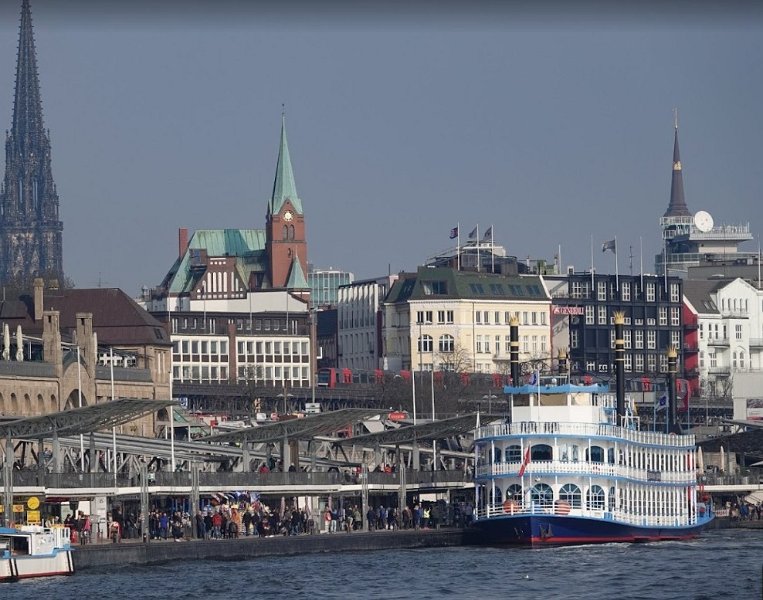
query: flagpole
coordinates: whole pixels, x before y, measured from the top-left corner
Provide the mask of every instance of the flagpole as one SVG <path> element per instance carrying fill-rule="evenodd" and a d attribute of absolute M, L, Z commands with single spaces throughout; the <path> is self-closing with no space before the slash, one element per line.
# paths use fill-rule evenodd
<path fill-rule="evenodd" d="M 492 223 L 490 228 L 491 236 L 491 272 L 495 273 L 494 272 L 494 227 Z"/>
<path fill-rule="evenodd" d="M 457 271 L 460 271 L 460 222 L 458 222 L 457 225 Z"/>
<path fill-rule="evenodd" d="M 593 239 L 593 234 L 591 234 L 590 242 L 591 264 L 591 298 L 593 298 L 595 293 L 594 268 L 594 262 Z"/>
<path fill-rule="evenodd" d="M 643 262 L 643 239 L 644 238 L 640 237 L 640 266 L 641 288 L 641 292 L 643 296 L 644 281 L 643 278 L 644 277 Z"/>
<path fill-rule="evenodd" d="M 476 229 L 477 233 L 476 237 L 477 247 L 477 272 L 480 272 L 480 241 L 479 226 L 478 223 Z"/>

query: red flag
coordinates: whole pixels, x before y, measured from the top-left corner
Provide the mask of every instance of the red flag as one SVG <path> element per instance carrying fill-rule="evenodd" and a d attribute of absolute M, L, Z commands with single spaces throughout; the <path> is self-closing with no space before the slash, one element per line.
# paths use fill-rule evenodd
<path fill-rule="evenodd" d="M 525 453 L 523 461 L 519 471 L 518 476 L 521 477 L 523 476 L 526 468 L 530 460 L 530 446 L 528 445 L 526 450 Z"/>

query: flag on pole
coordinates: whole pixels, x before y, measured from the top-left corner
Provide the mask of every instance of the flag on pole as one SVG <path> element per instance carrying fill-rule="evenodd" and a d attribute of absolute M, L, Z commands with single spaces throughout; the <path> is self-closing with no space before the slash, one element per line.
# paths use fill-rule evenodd
<path fill-rule="evenodd" d="M 664 394 L 658 398 L 655 403 L 655 407 L 657 411 L 662 410 L 666 408 L 667 407 L 668 399 L 668 394 Z"/>
<path fill-rule="evenodd" d="M 614 238 L 613 240 L 607 241 L 602 244 L 602 252 L 607 252 L 605 251 L 610 250 L 616 253 L 616 241 Z"/>
<path fill-rule="evenodd" d="M 458 227 L 455 227 L 450 230 L 450 239 L 454 239 L 458 237 L 459 229 Z"/>
<path fill-rule="evenodd" d="M 476 226 L 471 232 L 468 237 L 468 239 L 476 239 L 478 232 L 479 226 Z"/>
<path fill-rule="evenodd" d="M 518 476 L 521 477 L 524 475 L 526 468 L 530 461 L 530 446 L 528 445 L 526 449 L 522 464 L 518 473 Z"/>
<path fill-rule="evenodd" d="M 491 226 L 485 231 L 482 242 L 483 241 L 490 241 L 492 238 L 492 226 Z"/>
<path fill-rule="evenodd" d="M 528 385 L 537 385 L 539 381 L 538 375 L 537 371 L 533 371 L 530 376 L 528 381 Z"/>

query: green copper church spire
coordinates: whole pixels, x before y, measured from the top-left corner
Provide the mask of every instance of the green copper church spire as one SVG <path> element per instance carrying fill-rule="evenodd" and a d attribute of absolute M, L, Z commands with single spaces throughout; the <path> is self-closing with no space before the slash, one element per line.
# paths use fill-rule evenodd
<path fill-rule="evenodd" d="M 291 203 L 295 211 L 299 214 L 303 213 L 301 201 L 298 197 L 288 146 L 285 127 L 285 114 L 282 114 L 282 122 L 279 153 L 272 195 L 269 203 L 268 210 L 269 215 L 277 214 L 287 200 Z"/>

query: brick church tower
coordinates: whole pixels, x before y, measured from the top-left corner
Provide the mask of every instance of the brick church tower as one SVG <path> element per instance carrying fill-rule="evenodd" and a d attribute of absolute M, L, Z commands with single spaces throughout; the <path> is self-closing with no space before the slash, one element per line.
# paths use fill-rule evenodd
<path fill-rule="evenodd" d="M 23 0 L 22 5 L 12 126 L 6 137 L 6 170 L 0 193 L 0 283 L 30 284 L 35 275 L 63 284 L 62 247 L 62 223 L 59 219 L 59 201 L 52 177 L 49 134 L 44 128 L 31 15 L 29 0 Z"/>
<path fill-rule="evenodd" d="M 272 195 L 268 205 L 266 220 L 266 251 L 269 262 L 269 278 L 273 288 L 285 288 L 294 289 L 307 287 L 305 276 L 307 269 L 307 248 L 304 217 L 302 203 L 298 196 L 287 142 L 284 116 L 282 122 L 279 153 Z"/>

